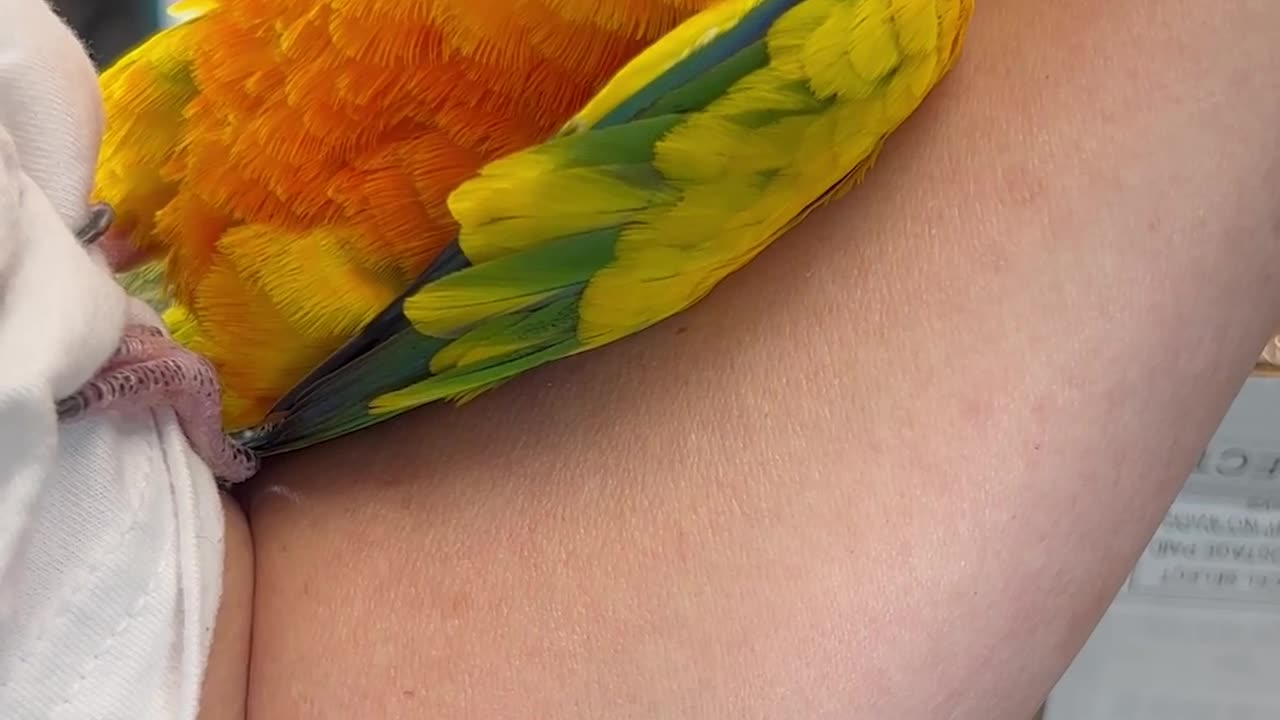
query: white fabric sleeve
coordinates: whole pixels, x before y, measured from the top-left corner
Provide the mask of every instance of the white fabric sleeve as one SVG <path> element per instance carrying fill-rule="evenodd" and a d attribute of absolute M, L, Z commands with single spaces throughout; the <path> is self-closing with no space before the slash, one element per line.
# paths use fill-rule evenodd
<path fill-rule="evenodd" d="M 211 474 L 190 449 L 171 412 L 108 414 L 65 425 L 57 423 L 54 402 L 82 384 L 113 351 L 125 321 L 158 322 L 152 310 L 126 296 L 100 262 L 78 245 L 69 228 L 82 221 L 99 128 L 96 80 L 78 42 L 41 0 L 0 0 L 0 161 L 0 718 L 7 720 L 93 718 L 188 720 L 195 718 L 221 590 L 224 524 L 219 496 Z"/>

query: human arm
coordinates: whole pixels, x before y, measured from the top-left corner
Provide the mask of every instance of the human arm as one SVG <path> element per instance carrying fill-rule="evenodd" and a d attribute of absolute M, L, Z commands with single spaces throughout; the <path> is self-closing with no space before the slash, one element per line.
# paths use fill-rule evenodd
<path fill-rule="evenodd" d="M 641 336 L 519 380 L 461 409 L 434 408 L 269 465 L 251 510 L 259 558 L 250 709 L 264 716 L 346 717 L 358 710 L 381 717 L 777 717 L 1028 718 L 1104 610 L 1280 317 L 1280 206 L 1273 191 L 1280 168 L 1278 6 L 1262 0 L 1229 4 L 986 0 L 977 8 L 965 57 L 916 118 L 894 138 L 865 186 L 784 238 L 695 309 Z"/>

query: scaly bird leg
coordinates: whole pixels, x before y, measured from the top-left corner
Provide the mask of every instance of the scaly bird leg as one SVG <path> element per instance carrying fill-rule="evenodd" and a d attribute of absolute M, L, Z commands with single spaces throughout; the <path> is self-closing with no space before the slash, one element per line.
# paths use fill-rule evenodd
<path fill-rule="evenodd" d="M 251 477 L 259 467 L 256 455 L 224 434 L 221 428 L 220 393 L 215 371 L 206 359 L 181 347 L 158 328 L 145 325 L 130 325 L 113 355 L 82 389 L 57 403 L 58 418 L 63 421 L 70 421 L 113 407 L 149 409 L 165 405 L 172 407 L 183 431 L 194 449 L 221 482 L 231 484 Z M 98 245 L 109 236 L 115 213 L 106 203 L 90 206 L 88 221 L 74 235 L 84 247 Z M 108 252 L 107 259 L 112 269 L 119 269 L 123 262 Z"/>
<path fill-rule="evenodd" d="M 254 453 L 234 441 L 222 431 L 219 386 L 214 369 L 206 359 L 180 346 L 157 328 L 143 325 L 132 325 L 127 328 L 119 347 L 95 377 L 76 393 L 59 401 L 57 407 L 59 420 L 69 421 L 111 408 L 150 409 L 162 406 L 172 407 L 185 434 L 196 452 L 208 465 L 216 477 L 227 485 L 250 478 L 258 470 L 258 459 Z"/>

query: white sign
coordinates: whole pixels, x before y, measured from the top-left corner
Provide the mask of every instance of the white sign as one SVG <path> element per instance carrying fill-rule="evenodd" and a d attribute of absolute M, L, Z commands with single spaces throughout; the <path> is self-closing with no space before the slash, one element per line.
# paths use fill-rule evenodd
<path fill-rule="evenodd" d="M 1044 720 L 1280 720 L 1280 683 L 1275 682 L 1280 666 L 1280 379 L 1253 378 L 1248 381 L 1110 609 L 1051 696 L 1044 710 Z"/>

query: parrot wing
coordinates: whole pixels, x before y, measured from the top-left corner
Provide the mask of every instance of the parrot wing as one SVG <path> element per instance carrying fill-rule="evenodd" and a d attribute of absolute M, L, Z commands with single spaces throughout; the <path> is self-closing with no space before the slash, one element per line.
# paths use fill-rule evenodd
<path fill-rule="evenodd" d="M 729 0 L 693 17 L 627 65 L 555 138 L 491 163 L 453 192 L 448 204 L 461 229 L 456 240 L 407 291 L 361 333 L 284 397 L 263 425 L 240 436 L 264 456 L 320 442 L 436 400 L 464 401 L 531 368 L 611 342 L 652 325 L 692 305 L 818 204 L 850 187 L 873 162 L 885 137 L 910 115 L 955 60 L 971 9 L 970 0 Z"/>

